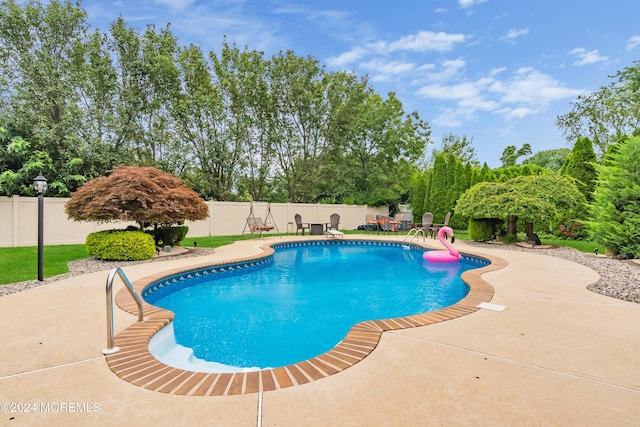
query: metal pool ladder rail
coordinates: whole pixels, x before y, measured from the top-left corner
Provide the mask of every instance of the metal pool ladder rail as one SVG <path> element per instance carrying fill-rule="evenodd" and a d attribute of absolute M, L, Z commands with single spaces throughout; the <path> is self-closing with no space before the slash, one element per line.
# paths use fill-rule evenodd
<path fill-rule="evenodd" d="M 409 245 L 407 243 L 407 239 L 412 238 L 409 240 L 409 244 L 411 242 L 420 235 L 422 235 L 424 241 L 425 234 L 424 236 L 424 232 L 422 228 L 412 228 L 407 234 L 404 240 L 402 245 L 403 249 L 410 249 Z"/>
<path fill-rule="evenodd" d="M 106 308 L 107 330 L 107 347 L 102 351 L 104 355 L 112 354 L 120 351 L 119 347 L 114 346 L 114 331 L 113 308 L 113 293 L 112 289 L 115 276 L 118 275 L 124 283 L 137 305 L 138 309 L 138 322 L 143 321 L 143 308 L 141 299 L 133 287 L 122 269 L 118 267 L 114 267 L 109 273 L 106 284 Z"/>

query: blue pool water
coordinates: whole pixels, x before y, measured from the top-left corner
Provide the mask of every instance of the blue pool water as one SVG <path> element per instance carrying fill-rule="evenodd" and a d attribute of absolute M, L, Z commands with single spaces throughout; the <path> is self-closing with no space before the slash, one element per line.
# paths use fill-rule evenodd
<path fill-rule="evenodd" d="M 197 358 L 238 367 L 279 367 L 311 358 L 330 350 L 342 340 L 353 325 L 361 321 L 406 316 L 435 310 L 454 304 L 467 294 L 468 286 L 459 278 L 462 272 L 484 265 L 468 259 L 452 263 L 431 263 L 422 259 L 423 250 L 417 247 L 408 250 L 397 244 L 375 245 L 363 243 L 339 244 L 320 244 L 277 247 L 272 259 L 260 266 L 235 270 L 221 274 L 202 275 L 153 292 L 144 291 L 143 295 L 147 302 L 175 312 L 173 325 L 176 343 L 191 349 Z"/>

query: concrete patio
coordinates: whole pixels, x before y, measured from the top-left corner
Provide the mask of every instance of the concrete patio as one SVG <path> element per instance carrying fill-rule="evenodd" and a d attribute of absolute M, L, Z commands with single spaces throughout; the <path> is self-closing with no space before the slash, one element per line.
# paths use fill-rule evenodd
<path fill-rule="evenodd" d="M 545 255 L 543 250 L 534 253 L 471 247 L 458 240 L 455 245 L 461 251 L 502 257 L 509 266 L 482 276 L 496 289 L 492 303 L 507 306 L 506 311 L 481 310 L 459 318 L 432 325 L 383 333 L 380 343 L 368 357 L 344 371 L 307 384 L 261 393 L 214 397 L 181 396 L 142 389 L 118 378 L 108 367 L 101 350 L 105 347 L 105 271 L 66 279 L 0 298 L 0 402 L 2 406 L 0 425 L 114 425 L 301 426 L 365 426 L 484 425 L 633 426 L 640 420 L 640 305 L 606 297 L 585 289 L 600 278 L 594 271 L 582 265 Z M 132 281 L 159 271 L 239 258 L 261 253 L 260 245 L 285 239 L 271 237 L 264 240 L 250 240 L 219 248 L 210 256 L 169 260 L 126 267 L 125 272 Z M 116 307 L 115 322 L 117 332 L 134 322 L 136 318 Z M 373 238 L 402 239 L 394 236 L 364 236 Z"/>

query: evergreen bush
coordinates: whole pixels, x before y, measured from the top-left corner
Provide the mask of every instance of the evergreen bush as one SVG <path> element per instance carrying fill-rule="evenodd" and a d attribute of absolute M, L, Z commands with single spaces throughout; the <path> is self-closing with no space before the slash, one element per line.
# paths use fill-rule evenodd
<path fill-rule="evenodd" d="M 597 165 L 598 176 L 594 199 L 591 208 L 591 220 L 586 223 L 593 239 L 604 246 L 608 252 L 636 258 L 640 258 L 640 240 L 639 236 L 640 224 L 640 137 L 634 137 L 618 147 L 618 152 L 612 153 L 606 165 Z"/>
<path fill-rule="evenodd" d="M 104 260 L 115 261 L 127 261 L 151 259 L 154 255 L 155 251 L 155 245 L 153 237 L 148 234 L 141 231 L 111 230 L 107 230 L 93 233 L 87 236 L 86 243 L 88 254 L 93 257 Z"/>
<path fill-rule="evenodd" d="M 478 219 L 470 218 L 468 225 L 469 238 L 474 241 L 485 241 L 490 240 L 501 233 L 503 229 L 504 221 L 496 218 L 482 218 Z"/>
<path fill-rule="evenodd" d="M 155 230 L 154 230 L 153 234 L 156 246 L 167 246 L 165 245 L 173 246 L 180 243 L 186 236 L 188 231 L 188 226 L 176 226 L 164 225 Z"/>

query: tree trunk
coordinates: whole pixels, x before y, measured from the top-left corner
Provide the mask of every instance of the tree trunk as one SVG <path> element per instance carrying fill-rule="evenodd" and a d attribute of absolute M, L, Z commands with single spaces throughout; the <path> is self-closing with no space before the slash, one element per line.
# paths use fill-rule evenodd
<path fill-rule="evenodd" d="M 508 219 L 508 223 L 507 234 L 517 235 L 517 216 L 509 216 Z"/>
<path fill-rule="evenodd" d="M 533 223 L 531 222 L 529 222 L 524 224 L 525 226 L 525 233 L 527 237 L 527 239 L 531 239 L 531 238 L 533 234 Z"/>

